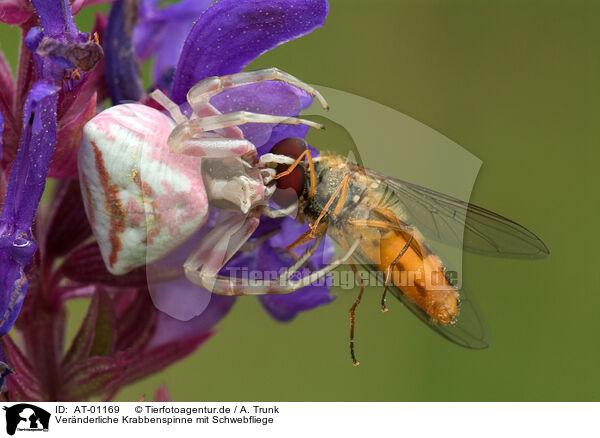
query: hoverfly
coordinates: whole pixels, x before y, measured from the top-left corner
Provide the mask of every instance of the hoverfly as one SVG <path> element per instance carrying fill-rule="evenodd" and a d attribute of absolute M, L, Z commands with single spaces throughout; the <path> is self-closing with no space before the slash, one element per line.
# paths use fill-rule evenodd
<path fill-rule="evenodd" d="M 351 253 L 350 260 L 372 272 L 386 275 L 381 302 L 382 311 L 387 311 L 385 294 L 389 291 L 431 328 L 450 341 L 467 348 L 482 349 L 488 346 L 484 321 L 464 289 L 458 291 L 447 274 L 441 259 L 429 249 L 428 240 L 432 239 L 451 245 L 463 245 L 465 250 L 488 255 L 517 258 L 542 258 L 549 254 L 548 248 L 535 234 L 513 221 L 483 208 L 408 182 L 393 178 L 360 166 L 339 155 L 324 153 L 313 159 L 302 140 L 289 138 L 274 146 L 273 153 L 286 155 L 296 159 L 292 165 L 278 167 L 277 185 L 278 189 L 292 189 L 291 196 L 298 194 L 298 210 L 297 219 L 310 225 L 309 230 L 287 248 L 291 249 L 326 233 L 337 243 Z M 361 284 L 360 292 L 351 309 L 350 351 L 354 365 L 358 364 L 354 350 L 354 329 L 356 308 L 361 300 L 365 287 Z M 274 199 L 284 205 L 290 202 L 290 190 L 286 196 L 275 191 Z M 417 273 L 411 283 L 401 276 L 402 272 Z"/>

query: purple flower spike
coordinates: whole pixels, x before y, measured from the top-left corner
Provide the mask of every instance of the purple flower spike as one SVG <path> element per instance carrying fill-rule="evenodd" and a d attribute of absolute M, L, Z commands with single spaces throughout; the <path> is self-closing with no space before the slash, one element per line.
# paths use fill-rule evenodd
<path fill-rule="evenodd" d="M 173 88 L 173 100 L 178 103 L 183 103 L 187 92 L 194 84 L 207 77 L 224 75 L 239 72 L 250 62 L 263 53 L 283 43 L 307 34 L 324 24 L 329 8 L 327 0 L 256 0 L 245 2 L 237 0 L 221 0 L 206 10 L 194 25 L 184 45 L 177 68 Z"/>
<path fill-rule="evenodd" d="M 40 18 L 40 23 L 46 37 L 50 37 L 67 33 L 79 33 L 73 20 L 71 13 L 70 5 L 68 0 L 30 0 Z"/>
<path fill-rule="evenodd" d="M 41 26 L 30 29 L 25 40 L 26 47 L 36 54 L 35 61 L 41 77 L 53 79 L 59 81 L 65 78 L 65 69 L 77 69 L 83 72 L 89 72 L 102 59 L 103 51 L 99 44 L 86 33 L 80 33 L 75 25 L 68 0 L 31 0 L 38 16 Z"/>
<path fill-rule="evenodd" d="M 127 101 L 137 101 L 142 98 L 143 90 L 133 46 L 133 32 L 137 19 L 138 0 L 119 0 L 112 4 L 104 38 L 106 51 L 105 58 L 105 75 L 111 99 L 114 105 Z"/>
<path fill-rule="evenodd" d="M 6 334 L 11 328 L 21 308 L 27 287 L 26 271 L 29 267 L 37 246 L 31 228 L 35 213 L 45 187 L 47 171 L 56 139 L 56 111 L 58 88 L 40 80 L 32 88 L 25 103 L 22 135 L 20 147 L 11 172 L 3 210 L 0 219 L 0 336 Z"/>

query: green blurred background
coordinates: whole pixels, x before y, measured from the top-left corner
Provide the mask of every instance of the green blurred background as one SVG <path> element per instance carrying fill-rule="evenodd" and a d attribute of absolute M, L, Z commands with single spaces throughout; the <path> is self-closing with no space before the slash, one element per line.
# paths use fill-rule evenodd
<path fill-rule="evenodd" d="M 230 314 L 220 323 L 218 334 L 189 358 L 119 393 L 118 400 L 134 400 L 145 394 L 150 397 L 159 383 L 166 383 L 175 401 L 255 400 L 308 401 L 410 401 L 599 400 L 600 392 L 598 335 L 600 300 L 597 226 L 599 214 L 598 151 L 600 3 L 590 0 L 415 1 L 383 0 L 332 0 L 330 14 L 325 27 L 262 56 L 250 68 L 277 66 L 307 81 L 359 95 L 396 109 L 442 133 L 483 161 L 470 201 L 511 217 L 535 231 L 551 249 L 551 257 L 540 261 L 503 260 L 464 254 L 464 281 L 479 299 L 492 333 L 492 347 L 483 351 L 469 351 L 446 341 L 427 328 L 398 303 L 391 303 L 387 315 L 379 311 L 379 291 L 369 289 L 359 310 L 357 344 L 361 366 L 353 367 L 348 356 L 348 310 L 356 293 L 342 290 L 334 304 L 303 314 L 288 325 L 271 321 L 255 298 L 239 299 Z M 4 26 L 0 28 L 0 45 L 15 66 L 17 32 Z M 90 10 L 77 19 L 82 31 L 91 29 Z M 395 156 L 398 163 L 397 177 L 410 164 Z M 394 126 L 384 126 L 390 137 L 398 135 Z M 73 309 L 81 315 L 86 305 L 82 302 Z M 382 154 L 381 163 L 389 163 L 390 157 Z"/>

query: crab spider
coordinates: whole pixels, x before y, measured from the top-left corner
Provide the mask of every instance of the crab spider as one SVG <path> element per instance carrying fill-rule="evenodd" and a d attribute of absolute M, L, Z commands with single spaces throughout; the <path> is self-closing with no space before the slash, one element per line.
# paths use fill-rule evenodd
<path fill-rule="evenodd" d="M 218 272 L 247 242 L 259 223 L 261 215 L 280 218 L 295 211 L 295 204 L 276 209 L 269 207 L 269 201 L 276 189 L 271 183 L 277 176 L 274 168 L 279 164 L 295 164 L 297 160 L 281 154 L 265 154 L 258 160 L 255 145 L 244 138 L 238 127 L 246 123 L 302 124 L 321 130 L 323 126 L 309 120 L 241 111 L 223 114 L 210 104 L 210 99 L 228 89 L 264 81 L 279 80 L 303 90 L 316 98 L 325 109 L 329 106 L 317 90 L 294 77 L 275 68 L 204 79 L 189 90 L 187 100 L 193 111 L 188 118 L 178 106 L 158 89 L 150 96 L 166 109 L 171 117 L 151 107 L 134 103 L 114 106 L 97 115 L 85 125 L 78 158 L 80 180 L 86 212 L 99 245 L 105 265 L 112 274 L 119 275 L 160 259 L 194 234 L 207 221 L 209 206 L 237 213 L 219 224 L 206 235 L 184 265 L 185 276 L 191 281 L 215 293 L 229 295 L 288 293 L 314 282 L 348 259 L 357 244 L 351 246 L 344 256 L 320 270 L 294 281 L 289 278 L 310 257 L 324 236 L 318 236 L 314 243 L 280 279 L 253 286 L 242 284 L 236 279 L 217 276 Z"/>

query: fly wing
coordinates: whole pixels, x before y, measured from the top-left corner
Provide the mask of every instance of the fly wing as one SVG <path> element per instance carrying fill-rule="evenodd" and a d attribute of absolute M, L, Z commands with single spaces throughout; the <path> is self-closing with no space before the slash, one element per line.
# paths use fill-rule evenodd
<path fill-rule="evenodd" d="M 466 250 L 487 255 L 512 258 L 541 258 L 549 255 L 549 250 L 539 237 L 524 227 L 513 221 L 491 211 L 426 188 L 384 175 L 365 168 L 368 175 L 380 181 L 389 195 L 385 197 L 386 205 L 398 208 L 398 203 L 404 214 L 402 220 L 420 231 L 424 236 L 450 245 L 462 247 Z"/>
<path fill-rule="evenodd" d="M 432 318 L 403 293 L 400 288 L 392 284 L 388 287 L 388 291 L 401 301 L 407 308 L 429 327 L 450 341 L 464 347 L 474 349 L 486 349 L 489 345 L 489 334 L 485 320 L 479 307 L 464 287 L 459 292 L 459 312 L 456 318 L 456 322 L 449 324 L 442 324 L 436 321 Z M 352 256 L 352 257 L 373 275 L 381 274 L 370 261 L 366 255 L 361 251 L 360 245 Z"/>

